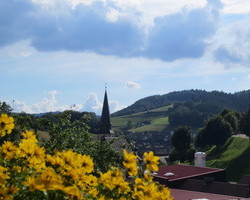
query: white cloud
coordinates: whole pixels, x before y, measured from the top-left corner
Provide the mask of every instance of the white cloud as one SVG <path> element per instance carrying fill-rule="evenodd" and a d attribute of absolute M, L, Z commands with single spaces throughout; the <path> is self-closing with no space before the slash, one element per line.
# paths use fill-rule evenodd
<path fill-rule="evenodd" d="M 97 94 L 93 93 L 91 93 L 88 98 L 83 105 L 83 107 L 81 111 L 94 112 L 98 114 L 100 114 L 101 113 L 102 105 L 100 101 L 98 99 Z"/>
<path fill-rule="evenodd" d="M 127 81 L 125 84 L 125 88 L 133 89 L 137 89 L 141 88 L 141 85 L 133 81 Z"/>
<path fill-rule="evenodd" d="M 127 106 L 123 106 L 119 105 L 119 103 L 115 101 L 110 101 L 109 103 L 110 113 L 113 113 L 126 107 Z"/>
<path fill-rule="evenodd" d="M 211 9 L 211 5 L 217 5 L 220 0 L 188 0 L 181 0 L 177 2 L 172 0 L 144 0 L 130 1 L 113 0 L 109 1 L 105 0 L 98 0 L 89 6 L 80 4 L 73 9 L 70 6 L 70 0 L 32 0 L 43 5 L 49 3 L 48 8 L 44 9 L 39 6 L 36 6 L 29 1 L 21 1 L 9 0 L 8 3 L 4 1 L 0 3 L 0 14 L 3 9 L 7 20 L 8 18 L 8 23 L 0 21 L 5 30 L 0 33 L 3 39 L 0 42 L 0 47 L 7 46 L 25 40 L 30 42 L 30 46 L 39 51 L 47 52 L 63 50 L 77 52 L 92 52 L 106 56 L 111 55 L 123 58 L 140 57 L 159 59 L 167 61 L 171 61 L 182 58 L 197 58 L 202 56 L 205 50 L 208 45 L 205 41 L 215 32 L 218 18 L 212 15 L 217 14 L 221 11 L 217 8 Z M 23 51 L 22 56 L 29 56 L 29 51 Z M 91 1 L 78 1 L 73 2 L 75 3 L 86 2 L 91 3 Z M 9 14 L 14 11 L 18 11 L 16 15 Z M 23 27 L 23 31 L 19 32 L 19 27 Z M 153 27 L 147 26 L 149 22 Z M 81 43 L 77 38 L 82 38 Z M 84 25 L 84 29 L 80 28 Z"/>
<path fill-rule="evenodd" d="M 27 103 L 18 100 L 14 100 L 13 103 L 13 107 L 12 105 L 14 112 L 21 112 L 30 113 L 34 113 L 31 108 L 27 105 L 25 104 Z"/>
<path fill-rule="evenodd" d="M 53 90 L 53 91 L 48 92 L 49 97 L 47 97 L 43 98 L 40 102 L 34 104 L 28 105 L 24 102 L 17 100 L 13 100 L 10 104 L 14 110 L 14 112 L 23 112 L 32 114 L 39 113 L 51 112 L 69 110 L 81 111 L 81 112 L 85 111 L 90 112 L 94 112 L 99 115 L 101 114 L 102 108 L 102 102 L 98 100 L 97 94 L 93 93 L 91 93 L 83 105 L 82 104 L 64 105 L 59 106 L 56 97 L 56 95 L 61 94 L 57 91 Z M 112 113 L 122 109 L 126 107 L 125 106 L 121 106 L 118 102 L 111 100 L 109 103 L 110 108 L 110 112 Z"/>
<path fill-rule="evenodd" d="M 225 64 L 227 67 L 240 65 L 242 66 L 249 67 L 250 61 L 250 55 L 249 51 L 250 45 L 249 37 L 250 33 L 249 17 L 244 17 L 243 19 L 236 21 L 238 22 L 231 23 L 221 27 L 214 36 L 213 39 L 214 52 L 213 53 L 216 60 L 220 62 Z"/>
<path fill-rule="evenodd" d="M 230 14 L 241 14 L 250 13 L 250 1 L 248 0 L 222 0 L 222 2 L 224 5 L 223 13 Z"/>
<path fill-rule="evenodd" d="M 121 0 L 111 0 L 113 1 L 107 0 L 65 0 L 64 3 L 70 4 L 74 6 L 78 5 L 80 3 L 87 5 L 89 5 L 94 2 L 99 1 L 109 3 L 111 2 L 116 4 L 119 8 L 128 9 L 134 8 L 148 17 L 153 18 L 151 17 L 161 16 L 178 12 L 184 7 L 189 8 L 196 8 L 205 7 L 207 0 L 177 0 L 179 1 L 173 0 L 125 0 L 127 1 Z M 250 12 L 250 0 L 220 0 L 224 4 L 223 13 L 232 14 L 241 14 Z M 33 2 L 37 2 L 43 4 L 47 4 L 54 5 L 64 1 L 60 0 L 32 0 Z"/>
<path fill-rule="evenodd" d="M 37 113 L 52 112 L 59 111 L 63 111 L 71 108 L 72 110 L 76 110 L 81 109 L 81 105 L 77 105 L 73 107 L 66 105 L 59 106 L 57 103 L 56 95 L 60 93 L 59 92 L 54 90 L 49 92 L 48 93 L 49 97 L 46 97 L 42 99 L 43 100 L 39 102 L 31 105 L 28 105 L 24 102 L 18 100 L 14 100 L 13 103 L 13 108 L 15 112 Z"/>
<path fill-rule="evenodd" d="M 141 15 L 142 21 L 145 23 L 151 23 L 154 17 L 162 16 L 172 14 L 180 11 L 184 7 L 192 9 L 195 8 L 200 8 L 205 6 L 206 4 L 206 0 L 177 0 L 179 1 L 173 0 L 126 0 L 128 1 L 120 0 L 113 0 L 120 8 L 124 8 L 124 10 L 131 10 L 131 8 L 142 14 Z"/>

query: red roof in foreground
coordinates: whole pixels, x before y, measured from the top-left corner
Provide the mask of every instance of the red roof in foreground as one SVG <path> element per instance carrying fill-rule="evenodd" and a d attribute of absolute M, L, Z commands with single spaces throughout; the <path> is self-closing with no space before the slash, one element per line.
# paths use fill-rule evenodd
<path fill-rule="evenodd" d="M 184 190 L 174 189 L 170 189 L 171 191 L 172 197 L 173 195 L 174 200 L 195 200 L 199 199 L 206 200 L 250 200 L 250 198 L 248 198 L 236 197 L 223 195 L 215 194 L 208 193 L 198 192 Z"/>
<path fill-rule="evenodd" d="M 188 165 L 184 165 L 178 164 L 180 165 L 169 165 L 161 166 L 155 177 L 159 177 L 162 178 L 170 180 L 168 181 L 173 181 L 182 179 L 191 178 L 197 176 L 199 176 L 213 173 L 222 171 L 226 171 L 224 169 L 212 168 L 204 167 L 200 167 Z"/>

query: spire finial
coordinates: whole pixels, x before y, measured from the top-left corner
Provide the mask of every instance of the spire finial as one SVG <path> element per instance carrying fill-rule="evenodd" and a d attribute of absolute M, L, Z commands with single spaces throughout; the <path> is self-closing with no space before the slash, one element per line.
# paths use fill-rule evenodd
<path fill-rule="evenodd" d="M 105 90 L 107 90 L 107 83 L 105 83 Z"/>

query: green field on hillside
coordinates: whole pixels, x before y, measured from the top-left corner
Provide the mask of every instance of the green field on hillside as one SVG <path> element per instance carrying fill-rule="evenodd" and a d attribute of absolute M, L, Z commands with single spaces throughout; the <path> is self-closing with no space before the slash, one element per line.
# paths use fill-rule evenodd
<path fill-rule="evenodd" d="M 137 132 L 154 131 L 162 131 L 167 126 L 169 122 L 168 121 L 168 117 L 161 117 L 163 118 L 159 118 L 153 119 L 149 125 L 145 125 L 137 128 L 131 129 L 129 130 L 132 132 Z"/>
<path fill-rule="evenodd" d="M 237 181 L 245 175 L 245 174 L 250 175 L 250 150 L 249 139 L 246 138 L 232 137 L 226 142 L 226 144 L 221 147 L 216 147 L 214 146 L 209 149 L 206 153 L 207 153 L 207 163 L 206 161 L 207 166 L 211 167 L 222 168 L 226 169 L 226 172 L 227 180 L 233 181 Z"/>
<path fill-rule="evenodd" d="M 168 126 L 168 118 L 167 113 L 168 109 L 172 107 L 172 105 L 169 106 L 167 106 L 147 111 L 119 117 L 113 117 L 112 116 L 111 121 L 113 128 L 123 129 L 127 127 L 128 121 L 131 121 L 132 125 L 132 128 L 128 131 L 135 132 L 156 131 L 161 131 Z"/>

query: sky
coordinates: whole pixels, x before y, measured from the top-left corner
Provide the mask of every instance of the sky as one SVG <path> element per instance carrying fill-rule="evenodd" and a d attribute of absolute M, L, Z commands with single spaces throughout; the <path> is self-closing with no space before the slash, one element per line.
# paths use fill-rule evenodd
<path fill-rule="evenodd" d="M 37 113 L 56 111 L 62 111 L 67 109 L 94 112 L 100 115 L 106 84 L 111 112 L 127 107 L 136 101 L 147 96 L 164 94 L 174 91 L 193 89 L 200 89 L 209 91 L 216 90 L 231 93 L 250 89 L 250 0 L 101 0 L 0 0 L 0 102 L 6 101 L 16 112 Z"/>

